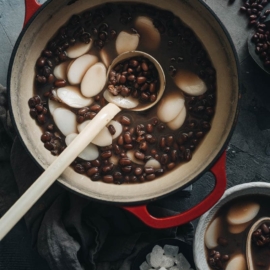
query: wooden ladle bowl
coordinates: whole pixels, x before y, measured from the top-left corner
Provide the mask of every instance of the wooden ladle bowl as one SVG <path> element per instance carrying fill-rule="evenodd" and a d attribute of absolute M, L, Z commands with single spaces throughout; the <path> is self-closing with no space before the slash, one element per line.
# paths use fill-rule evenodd
<path fill-rule="evenodd" d="M 263 217 L 254 223 L 250 229 L 248 235 L 247 234 L 246 247 L 246 257 L 248 270 L 254 270 L 254 262 L 252 258 L 252 238 L 253 232 L 257 230 L 263 223 L 270 223 L 270 218 L 268 217 Z"/>

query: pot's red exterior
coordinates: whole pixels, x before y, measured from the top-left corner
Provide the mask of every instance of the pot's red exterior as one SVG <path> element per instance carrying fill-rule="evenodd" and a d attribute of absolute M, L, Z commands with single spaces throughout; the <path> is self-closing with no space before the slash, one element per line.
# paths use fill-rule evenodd
<path fill-rule="evenodd" d="M 181 225 L 191 221 L 195 219 L 204 214 L 206 209 L 210 209 L 222 196 L 226 188 L 226 173 L 225 169 L 226 155 L 225 151 L 213 167 L 212 166 L 211 171 L 215 177 L 215 186 L 211 193 L 202 201 L 190 209 L 184 212 L 174 216 L 162 218 L 158 218 L 154 217 L 149 213 L 147 209 L 147 205 L 124 207 L 123 208 L 137 216 L 140 219 L 147 225 L 151 227 L 159 229 L 168 228 Z"/>

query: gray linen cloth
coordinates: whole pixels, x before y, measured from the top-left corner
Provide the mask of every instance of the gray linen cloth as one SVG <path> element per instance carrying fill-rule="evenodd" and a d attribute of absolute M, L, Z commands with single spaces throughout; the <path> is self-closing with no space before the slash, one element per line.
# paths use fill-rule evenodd
<path fill-rule="evenodd" d="M 155 230 L 147 227 L 135 217 L 121 208 L 93 201 L 70 192 L 65 189 L 56 182 L 51 187 L 26 214 L 24 220 L 31 234 L 32 246 L 45 259 L 52 270 L 80 270 L 85 269 L 108 270 L 128 270 L 138 251 L 152 241 L 166 237 L 179 238 L 190 243 L 192 237 L 193 226 L 189 224 L 180 228 L 175 228 L 163 230 Z M 0 216 L 4 214 L 15 201 L 38 177 L 43 172 L 31 158 L 17 137 L 11 123 L 7 104 L 6 89 L 0 85 L 0 186 Z M 176 214 L 175 212 L 158 206 L 152 205 L 153 212 L 163 213 L 163 216 Z M 10 268 L 8 262 L 4 263 L 0 260 L 0 268 L 11 270 L 20 269 L 20 267 Z M 189 192 L 184 191 L 179 193 L 180 196 L 188 196 Z M 29 269 L 22 266 L 22 269 Z"/>

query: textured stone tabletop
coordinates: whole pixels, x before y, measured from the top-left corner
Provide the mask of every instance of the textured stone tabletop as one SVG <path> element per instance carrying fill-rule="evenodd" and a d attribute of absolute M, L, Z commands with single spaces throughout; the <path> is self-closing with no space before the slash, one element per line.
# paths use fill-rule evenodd
<path fill-rule="evenodd" d="M 270 76 L 263 73 L 250 57 L 247 48 L 247 37 L 251 33 L 251 29 L 247 27 L 247 18 L 239 13 L 239 8 L 243 1 L 241 0 L 236 0 L 233 4 L 229 5 L 227 0 L 205 0 L 204 2 L 214 11 L 226 27 L 232 38 L 236 48 L 239 58 L 241 75 L 242 95 L 238 120 L 237 124 L 227 150 L 227 158 L 226 169 L 228 181 L 228 187 L 238 184 L 247 182 L 258 181 L 270 182 L 270 120 L 264 117 L 269 113 L 270 105 Z M 0 268 L 9 270 L 18 269 L 48 269 L 46 265 L 31 248 L 30 241 L 30 237 L 23 222 L 20 222 L 11 232 L 9 236 L 9 242 L 0 243 Z M 6 86 L 8 65 L 10 57 L 13 47 L 22 27 L 24 16 L 24 0 L 0 0 L 0 84 Z M 183 210 L 200 201 L 211 190 L 213 182 L 210 175 L 206 174 L 198 181 L 193 186 L 193 190 L 191 198 L 186 199 L 180 203 L 176 196 L 172 196 L 170 203 L 174 203 L 174 207 L 176 211 Z M 24 249 L 24 254 L 15 251 L 18 244 L 20 249 Z M 160 204 L 167 202 L 160 200 Z M 5 257 L 1 256 L 5 252 Z"/>

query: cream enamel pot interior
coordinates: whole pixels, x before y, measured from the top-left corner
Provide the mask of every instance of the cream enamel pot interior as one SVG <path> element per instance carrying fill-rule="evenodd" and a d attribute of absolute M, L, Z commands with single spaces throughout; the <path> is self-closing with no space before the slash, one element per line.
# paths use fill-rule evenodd
<path fill-rule="evenodd" d="M 160 178 L 150 182 L 128 185 L 112 185 L 101 182 L 92 182 L 86 177 L 75 172 L 72 168 L 67 168 L 58 180 L 61 184 L 82 195 L 105 202 L 129 205 L 147 202 L 166 195 L 190 183 L 212 166 L 218 160 L 217 164 L 212 170 L 216 177 L 216 189 L 203 201 L 192 209 L 192 214 L 188 211 L 177 217 L 166 218 L 160 224 L 158 219 L 150 218 L 145 206 L 133 207 L 124 207 L 128 210 L 141 217 L 147 225 L 158 228 L 174 226 L 182 224 L 195 218 L 207 211 L 221 196 L 226 186 L 225 169 L 225 155 L 221 155 L 232 132 L 236 119 L 239 94 L 239 78 L 236 54 L 229 36 L 219 21 L 202 1 L 196 0 L 189 1 L 183 0 L 157 1 L 150 0 L 146 1 L 123 1 L 127 2 L 140 2 L 152 5 L 172 11 L 176 15 L 185 23 L 192 28 L 205 46 L 209 54 L 217 73 L 217 99 L 216 112 L 212 122 L 212 127 L 199 148 L 195 153 L 191 161 Z M 9 96 L 13 119 L 21 140 L 37 163 L 45 170 L 55 158 L 44 147 L 40 140 L 41 130 L 29 115 L 28 100 L 33 94 L 34 68 L 36 60 L 45 45 L 59 27 L 65 23 L 72 15 L 100 4 L 114 1 L 84 1 L 80 0 L 71 4 L 69 0 L 48 1 L 41 7 L 33 0 L 26 0 L 26 22 L 30 19 L 20 36 L 15 47 L 10 65 L 8 82 Z"/>
<path fill-rule="evenodd" d="M 194 259 L 197 270 L 211 270 L 207 262 L 206 251 L 204 243 L 205 232 L 213 218 L 221 207 L 232 200 L 241 197 L 239 196 L 254 195 L 263 195 L 270 196 L 270 183 L 255 182 L 251 182 L 253 183 L 248 183 L 237 185 L 227 190 L 222 197 L 215 206 L 205 213 L 200 219 L 198 225 L 196 229 L 193 248 Z"/>

